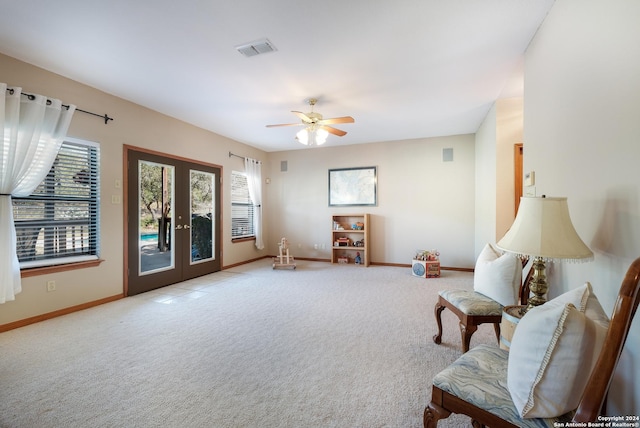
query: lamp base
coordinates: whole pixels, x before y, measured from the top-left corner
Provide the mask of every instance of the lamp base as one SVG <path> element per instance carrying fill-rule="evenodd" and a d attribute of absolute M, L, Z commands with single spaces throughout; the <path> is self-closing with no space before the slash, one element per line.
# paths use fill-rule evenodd
<path fill-rule="evenodd" d="M 548 285 L 546 281 L 545 263 L 543 258 L 535 257 L 531 268 L 535 271 L 530 283 L 530 290 L 533 295 L 529 297 L 526 311 L 527 311 L 536 306 L 543 305 L 546 301 L 545 296 L 548 290 Z"/>

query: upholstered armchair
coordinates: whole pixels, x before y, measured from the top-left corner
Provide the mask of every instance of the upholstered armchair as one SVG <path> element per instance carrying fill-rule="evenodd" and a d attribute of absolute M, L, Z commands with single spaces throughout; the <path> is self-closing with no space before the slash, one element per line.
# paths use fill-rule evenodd
<path fill-rule="evenodd" d="M 529 293 L 529 282 L 532 272 L 527 264 L 527 260 L 522 260 L 511 254 L 503 254 L 488 243 L 477 259 L 474 272 L 474 290 L 460 289 L 441 290 L 434 310 L 438 331 L 433 337 L 433 341 L 437 344 L 441 344 L 443 330 L 442 323 L 442 311 L 447 308 L 458 317 L 462 343 L 462 351 L 466 353 L 469 349 L 471 338 L 480 324 L 489 323 L 493 324 L 497 340 L 500 341 L 500 325 L 504 307 L 510 305 L 527 304 Z M 523 276 L 523 269 L 529 273 Z"/>

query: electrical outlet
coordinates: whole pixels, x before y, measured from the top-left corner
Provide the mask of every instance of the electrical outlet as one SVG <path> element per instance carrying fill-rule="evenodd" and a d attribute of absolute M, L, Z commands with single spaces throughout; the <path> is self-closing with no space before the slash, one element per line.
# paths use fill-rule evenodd
<path fill-rule="evenodd" d="M 47 291 L 50 292 L 55 291 L 56 289 L 56 282 L 54 281 L 48 281 L 47 284 Z"/>

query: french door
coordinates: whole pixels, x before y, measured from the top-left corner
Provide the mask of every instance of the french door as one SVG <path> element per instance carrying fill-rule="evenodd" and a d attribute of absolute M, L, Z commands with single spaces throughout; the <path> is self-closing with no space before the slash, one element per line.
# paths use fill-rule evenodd
<path fill-rule="evenodd" d="M 218 166 L 125 146 L 125 164 L 127 177 L 126 200 L 126 238 L 125 295 L 133 295 L 217 271 L 221 269 L 220 192 L 221 170 Z"/>

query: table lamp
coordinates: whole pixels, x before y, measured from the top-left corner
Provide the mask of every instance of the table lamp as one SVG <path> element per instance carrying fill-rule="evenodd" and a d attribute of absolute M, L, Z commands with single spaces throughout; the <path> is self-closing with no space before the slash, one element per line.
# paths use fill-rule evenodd
<path fill-rule="evenodd" d="M 545 263 L 559 261 L 588 261 L 593 260 L 593 253 L 579 237 L 570 219 L 566 197 L 522 197 L 516 217 L 511 227 L 504 236 L 496 245 L 501 250 L 521 256 L 533 257 L 534 274 L 530 284 L 530 289 L 533 295 L 529 298 L 527 307 L 525 311 L 546 302 L 545 295 L 548 289 L 548 285 L 546 281 Z"/>

